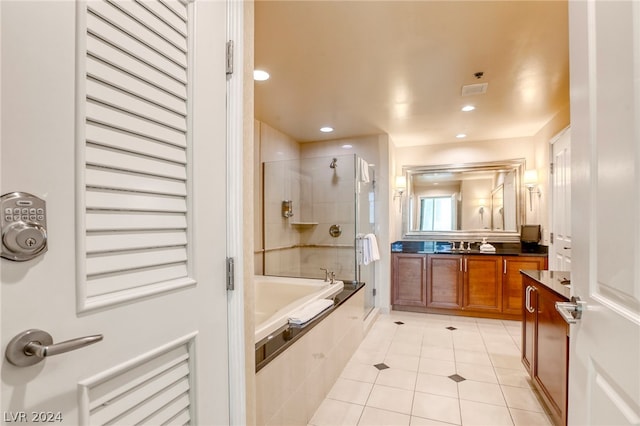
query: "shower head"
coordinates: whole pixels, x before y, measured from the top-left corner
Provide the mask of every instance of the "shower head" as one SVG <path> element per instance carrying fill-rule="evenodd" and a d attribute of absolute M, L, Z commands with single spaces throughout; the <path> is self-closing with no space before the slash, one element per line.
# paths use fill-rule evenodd
<path fill-rule="evenodd" d="M 328 166 L 332 169 L 335 169 L 337 166 L 337 158 L 333 158 L 331 164 L 330 162 L 330 166 Z"/>

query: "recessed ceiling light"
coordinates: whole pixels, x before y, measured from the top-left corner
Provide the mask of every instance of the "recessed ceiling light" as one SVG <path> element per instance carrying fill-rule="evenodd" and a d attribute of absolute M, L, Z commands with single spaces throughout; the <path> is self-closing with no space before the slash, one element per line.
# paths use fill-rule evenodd
<path fill-rule="evenodd" d="M 460 138 L 465 138 L 467 135 L 463 133 L 460 133 L 456 135 L 456 138 L 462 139 Z"/>
<path fill-rule="evenodd" d="M 332 127 L 326 126 L 325 127 L 321 127 L 320 130 L 321 132 L 328 133 L 332 132 L 335 130 Z"/>
<path fill-rule="evenodd" d="M 475 108 L 475 106 L 471 105 L 466 105 L 460 109 L 464 112 L 466 112 L 473 111 Z"/>
<path fill-rule="evenodd" d="M 350 144 L 345 144 L 341 146 L 343 149 L 351 149 L 353 146 Z"/>
<path fill-rule="evenodd" d="M 263 70 L 256 69 L 255 71 L 254 69 L 254 80 L 257 81 L 264 81 L 269 79 L 270 78 L 270 74 L 267 72 Z"/>

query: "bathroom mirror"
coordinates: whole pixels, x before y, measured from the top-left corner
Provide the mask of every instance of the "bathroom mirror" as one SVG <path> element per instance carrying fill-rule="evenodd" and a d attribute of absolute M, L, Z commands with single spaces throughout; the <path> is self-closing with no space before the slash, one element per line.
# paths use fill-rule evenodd
<path fill-rule="evenodd" d="M 403 200 L 403 238 L 480 241 L 483 236 L 495 241 L 518 241 L 520 225 L 524 223 L 524 209 L 521 185 L 525 162 L 523 158 L 496 162 L 474 163 L 428 166 L 404 166 L 403 171 L 406 177 L 407 187 Z"/>

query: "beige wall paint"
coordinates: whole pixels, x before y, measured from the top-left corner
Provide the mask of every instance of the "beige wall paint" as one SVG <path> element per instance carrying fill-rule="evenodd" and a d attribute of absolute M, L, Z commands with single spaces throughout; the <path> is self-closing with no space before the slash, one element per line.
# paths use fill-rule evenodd
<path fill-rule="evenodd" d="M 518 158 L 525 158 L 527 165 L 535 163 L 535 149 L 534 140 L 529 137 L 483 141 L 474 141 L 445 144 L 408 147 L 396 148 L 396 168 L 400 174 L 403 166 L 453 164 L 494 161 Z"/>

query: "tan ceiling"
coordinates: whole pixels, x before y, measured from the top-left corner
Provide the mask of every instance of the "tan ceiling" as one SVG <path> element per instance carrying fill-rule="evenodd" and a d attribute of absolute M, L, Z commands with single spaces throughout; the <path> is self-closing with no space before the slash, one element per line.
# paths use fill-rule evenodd
<path fill-rule="evenodd" d="M 568 105 L 569 98 L 568 20 L 567 1 L 283 1 L 260 0 L 255 3 L 255 67 L 266 70 L 272 75 L 268 81 L 255 83 L 255 117 L 302 142 L 384 133 L 388 133 L 397 146 L 405 146 L 455 142 L 457 133 L 467 133 L 467 140 L 486 140 L 532 136 L 560 110 Z M 488 83 L 487 94 L 461 97 L 462 85 Z M 318 129 L 326 124 L 335 128 L 332 134 L 322 134 Z M 464 104 L 473 104 L 478 109 L 467 113 L 459 111 Z M 479 80 L 472 74 L 483 71 L 485 76 Z"/>

